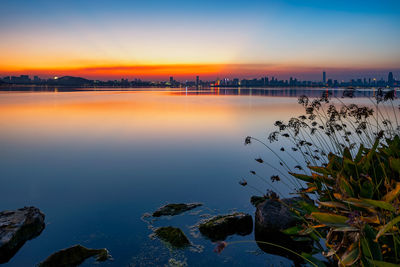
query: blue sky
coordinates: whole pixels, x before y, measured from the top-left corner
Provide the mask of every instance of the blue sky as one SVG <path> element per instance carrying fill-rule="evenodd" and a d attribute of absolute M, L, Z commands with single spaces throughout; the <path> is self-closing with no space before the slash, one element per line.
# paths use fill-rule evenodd
<path fill-rule="evenodd" d="M 120 66 L 158 64 L 257 64 L 284 69 L 302 68 L 307 69 L 334 68 L 351 69 L 400 69 L 400 53 L 398 48 L 400 40 L 400 1 L 318 1 L 314 0 L 300 1 L 291 0 L 279 1 L 215 1 L 151 0 L 141 1 L 115 0 L 51 1 L 3 0 L 0 16 L 0 33 L 3 38 L 0 44 L 0 70 L 4 71 L 9 70 L 90 67 L 104 65 Z"/>

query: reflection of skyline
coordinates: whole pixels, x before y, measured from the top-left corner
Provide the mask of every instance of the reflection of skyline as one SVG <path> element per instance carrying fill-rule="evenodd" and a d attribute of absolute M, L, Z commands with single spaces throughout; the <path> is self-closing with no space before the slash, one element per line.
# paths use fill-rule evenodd
<path fill-rule="evenodd" d="M 157 92 L 180 96 L 190 95 L 191 96 L 208 96 L 206 95 L 215 96 L 249 96 L 253 95 L 255 96 L 278 97 L 298 97 L 304 95 L 311 97 L 319 97 L 323 94 L 328 93 L 331 97 L 340 98 L 344 96 L 349 97 L 350 95 L 355 98 L 369 98 L 374 97 L 378 89 L 374 88 L 368 89 L 343 89 L 321 88 L 233 88 L 213 87 L 215 88 L 196 90 L 197 89 L 167 88 L 79 88 L 57 87 L 11 87 L 7 88 L 4 88 L 0 91 L 7 92 L 122 92 Z"/>
<path fill-rule="evenodd" d="M 201 90 L 191 91 L 193 90 L 186 91 L 182 90 L 170 92 L 174 95 L 240 95 L 249 96 L 253 95 L 256 96 L 279 97 L 298 97 L 304 95 L 311 97 L 321 97 L 322 94 L 327 93 L 332 97 L 339 98 L 343 97 L 347 92 L 352 92 L 352 97 L 362 98 L 366 98 L 375 97 L 376 89 L 355 90 L 337 89 L 317 89 L 313 88 L 307 89 L 301 89 L 297 88 L 291 89 L 269 89 L 259 88 L 261 89 L 253 88 L 237 88 L 239 89 L 221 88 L 215 87 L 214 89 L 208 90 Z"/>

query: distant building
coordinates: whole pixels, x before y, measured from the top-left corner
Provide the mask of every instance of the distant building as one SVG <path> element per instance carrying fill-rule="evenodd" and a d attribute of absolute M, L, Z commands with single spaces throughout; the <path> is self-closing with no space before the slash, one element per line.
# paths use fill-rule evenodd
<path fill-rule="evenodd" d="M 31 82 L 31 81 L 28 75 L 20 75 L 19 77 L 15 76 L 12 76 L 11 78 L 11 82 L 17 84 L 27 84 Z"/>
<path fill-rule="evenodd" d="M 394 82 L 393 73 L 391 72 L 389 72 L 388 77 L 388 84 L 389 86 L 393 86 Z"/>
<path fill-rule="evenodd" d="M 326 84 L 326 73 L 327 72 L 323 71 L 323 76 L 322 74 L 323 78 L 322 80 L 324 84 Z"/>
<path fill-rule="evenodd" d="M 199 76 L 196 76 L 196 87 L 198 88 L 200 84 L 199 81 Z"/>

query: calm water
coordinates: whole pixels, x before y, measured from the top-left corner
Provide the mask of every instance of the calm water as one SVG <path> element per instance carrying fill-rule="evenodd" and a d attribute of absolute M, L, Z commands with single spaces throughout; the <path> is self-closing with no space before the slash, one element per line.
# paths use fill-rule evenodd
<path fill-rule="evenodd" d="M 265 138 L 272 129 L 273 122 L 279 119 L 284 120 L 303 112 L 295 97 L 303 93 L 292 90 L 222 90 L 209 92 L 162 91 L 141 90 L 137 91 L 88 91 L 54 92 L 14 91 L 0 92 L 0 210 L 16 209 L 25 206 L 38 206 L 46 215 L 46 228 L 39 237 L 27 242 L 10 262 L 2 266 L 33 266 L 54 252 L 78 243 L 91 248 L 107 247 L 115 260 L 97 266 L 132 266 L 167 265 L 170 258 L 185 262 L 190 266 L 212 265 L 243 266 L 254 264 L 259 265 L 288 266 L 291 262 L 279 256 L 262 253 L 255 243 L 243 243 L 229 246 L 219 255 L 212 252 L 215 244 L 190 229 L 201 219 L 200 215 L 226 213 L 235 209 L 253 214 L 255 210 L 249 202 L 250 195 L 258 193 L 248 187 L 242 188 L 237 182 L 242 178 L 246 178 L 250 184 L 264 192 L 268 186 L 248 172 L 253 169 L 267 178 L 275 172 L 255 162 L 254 158 L 261 156 L 273 164 L 280 164 L 268 151 L 257 145 L 243 146 L 244 138 L 248 135 Z M 148 238 L 152 232 L 141 218 L 144 213 L 151 212 L 163 204 L 175 202 L 202 202 L 205 206 L 187 214 L 170 218 L 162 218 L 155 222 L 155 226 L 180 226 L 195 246 L 193 250 L 170 251 L 161 242 Z M 255 240 L 253 234 L 244 237 L 231 235 L 228 240 Z M 281 184 L 275 184 L 286 195 L 291 189 Z M 321 91 L 306 91 L 312 95 L 320 95 Z M 89 260 L 83 265 L 90 266 L 94 262 Z"/>

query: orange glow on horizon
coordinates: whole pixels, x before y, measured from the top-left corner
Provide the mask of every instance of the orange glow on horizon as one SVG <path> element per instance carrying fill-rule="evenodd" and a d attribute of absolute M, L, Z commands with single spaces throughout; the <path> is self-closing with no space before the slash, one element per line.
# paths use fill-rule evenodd
<path fill-rule="evenodd" d="M 236 77 L 243 78 L 260 77 L 264 76 L 295 75 L 318 73 L 327 68 L 308 66 L 273 64 L 160 64 L 154 65 L 106 65 L 59 68 L 61 67 L 51 68 L 29 68 L 11 69 L 0 66 L 0 76 L 17 75 L 27 74 L 28 75 L 37 75 L 41 77 L 48 78 L 56 76 L 77 76 L 92 79 L 106 80 L 111 79 L 131 78 L 164 80 L 171 76 L 180 79 L 193 79 L 196 75 L 200 75 L 202 79 L 231 78 Z M 331 71 L 339 70 L 346 71 L 360 70 L 360 68 L 330 68 Z"/>

